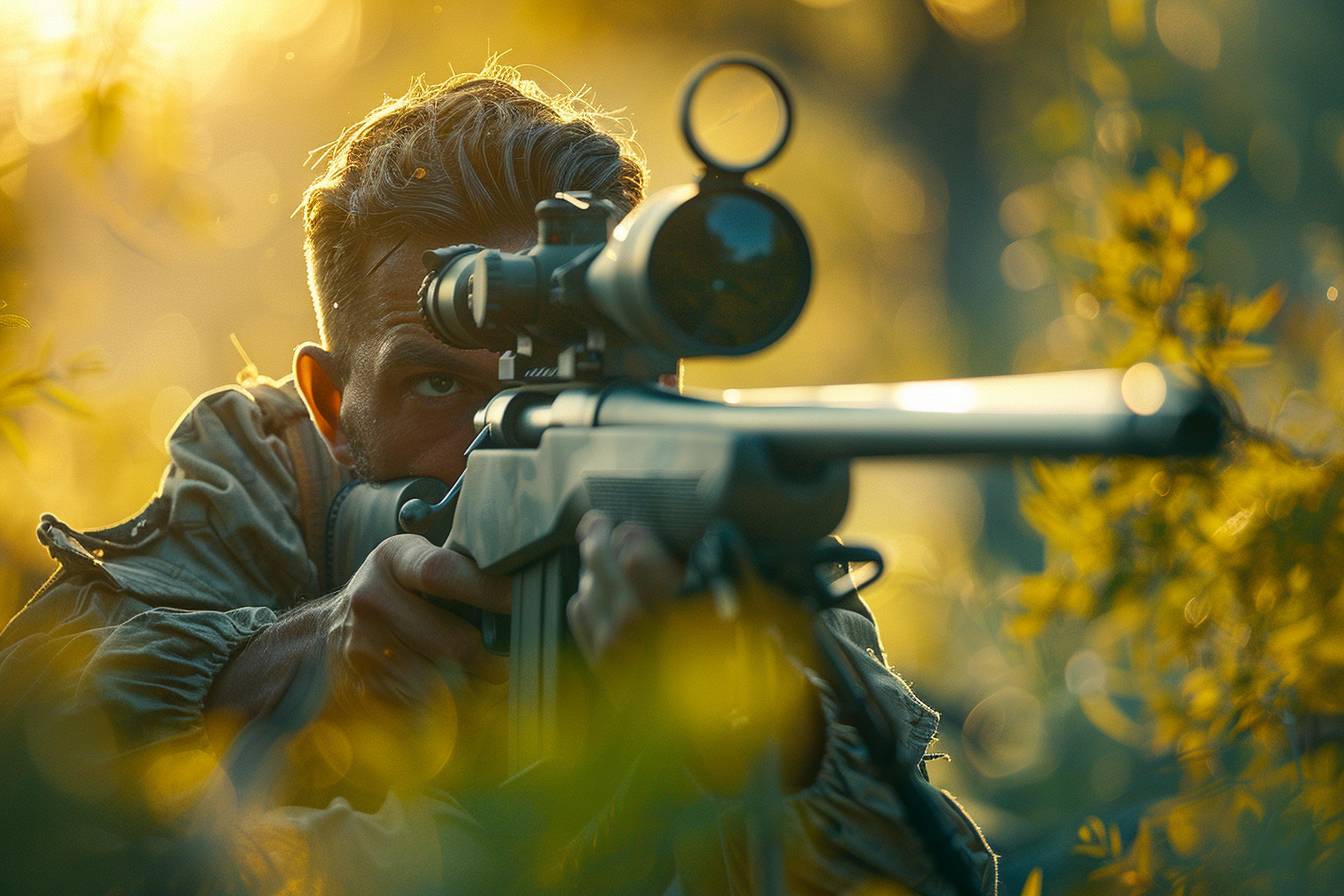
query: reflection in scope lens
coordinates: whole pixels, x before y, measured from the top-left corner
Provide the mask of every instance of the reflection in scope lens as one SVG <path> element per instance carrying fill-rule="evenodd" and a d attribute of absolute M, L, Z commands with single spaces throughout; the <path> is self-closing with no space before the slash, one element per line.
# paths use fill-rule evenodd
<path fill-rule="evenodd" d="M 756 347 L 771 340 L 792 324 L 801 309 L 809 286 L 810 266 L 806 244 L 795 222 L 783 210 L 750 193 L 725 192 L 704 194 L 682 206 L 666 220 L 654 244 L 649 265 L 650 287 L 661 312 L 686 335 L 706 345 L 724 349 Z"/>

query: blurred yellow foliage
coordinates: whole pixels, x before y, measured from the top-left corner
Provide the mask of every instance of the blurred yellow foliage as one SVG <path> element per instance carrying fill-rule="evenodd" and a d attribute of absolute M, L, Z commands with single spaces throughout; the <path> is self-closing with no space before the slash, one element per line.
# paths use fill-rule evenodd
<path fill-rule="evenodd" d="M 81 354 L 61 364 L 53 363 L 51 356 L 51 344 L 48 340 L 42 347 L 35 359 L 24 363 L 13 361 L 0 352 L 0 443 L 24 462 L 28 457 L 28 446 L 16 417 L 21 409 L 38 402 L 44 402 L 71 413 L 88 416 L 91 412 L 85 401 L 66 386 L 70 380 L 101 370 L 103 365 L 91 354 Z M 0 326 L 28 326 L 23 318 L 13 314 L 0 316 Z M 5 318 L 12 319 L 18 323 L 12 323 Z"/>
<path fill-rule="evenodd" d="M 1302 892 L 1344 875 L 1339 808 L 1344 789 L 1335 732 L 1344 704 L 1344 456 L 1309 457 L 1281 435 L 1252 425 L 1241 403 L 1234 372 L 1270 360 L 1271 346 L 1257 341 L 1283 304 L 1283 290 L 1273 286 L 1255 298 L 1234 298 L 1226 289 L 1193 281 L 1199 263 L 1191 245 L 1204 224 L 1203 205 L 1232 179 L 1235 163 L 1190 136 L 1182 153 L 1167 151 L 1144 179 L 1115 188 L 1100 238 L 1069 237 L 1063 245 L 1086 266 L 1079 288 L 1101 304 L 1096 326 L 1103 360 L 1122 365 L 1152 359 L 1197 373 L 1217 387 L 1230 413 L 1229 442 L 1221 457 L 1197 460 L 1081 460 L 1060 464 L 1037 463 L 1021 511 L 1046 540 L 1046 569 L 1025 581 L 1013 632 L 1025 641 L 1046 638 L 1065 620 L 1084 623 L 1087 646 L 1105 659 L 1110 693 L 1086 695 L 1132 724 L 1153 752 L 1178 759 L 1183 781 L 1180 793 L 1151 808 L 1134 841 L 1123 849 L 1118 829 L 1093 818 L 1080 830 L 1078 852 L 1102 861 L 1091 879 L 1100 891 L 1124 893 Z M 1343 425 L 1335 395 L 1320 394 L 1316 403 L 1328 426 Z M 1338 362 L 1323 355 L 1322 369 Z"/>

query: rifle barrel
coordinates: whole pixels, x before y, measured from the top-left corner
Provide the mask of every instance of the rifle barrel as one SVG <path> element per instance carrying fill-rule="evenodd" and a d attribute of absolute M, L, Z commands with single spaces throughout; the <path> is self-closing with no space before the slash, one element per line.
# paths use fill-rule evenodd
<path fill-rule="evenodd" d="M 877 385 L 727 391 L 721 403 L 638 386 L 615 386 L 602 393 L 596 412 L 595 425 L 725 429 L 760 434 L 780 457 L 805 463 L 843 457 L 970 455 L 1007 457 L 1096 455 L 1195 456 L 1216 452 L 1222 436 L 1223 412 L 1214 392 L 1206 384 L 1187 385 L 1155 365 L 1141 364 L 1126 370 L 1100 370 Z M 520 423 L 538 439 L 546 427 L 578 423 L 558 419 L 548 405 L 529 408 Z M 825 403 L 810 403 L 800 400 L 813 390 Z"/>

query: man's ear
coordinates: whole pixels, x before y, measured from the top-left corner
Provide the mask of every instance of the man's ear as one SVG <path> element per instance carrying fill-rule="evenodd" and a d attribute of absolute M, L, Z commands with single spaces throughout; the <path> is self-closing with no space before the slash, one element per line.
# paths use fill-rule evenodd
<path fill-rule="evenodd" d="M 342 386 L 336 359 L 330 352 L 313 343 L 303 343 L 296 350 L 294 358 L 294 375 L 297 388 L 313 420 L 327 444 L 332 455 L 338 462 L 353 467 L 354 459 L 350 444 L 340 424 L 340 414 L 342 403 Z"/>

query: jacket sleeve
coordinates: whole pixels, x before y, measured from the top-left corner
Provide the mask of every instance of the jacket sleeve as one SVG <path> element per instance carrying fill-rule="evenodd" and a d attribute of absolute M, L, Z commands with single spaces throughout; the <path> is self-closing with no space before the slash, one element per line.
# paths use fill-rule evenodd
<path fill-rule="evenodd" d="M 860 733 L 842 719 L 839 703 L 829 682 L 808 670 L 808 676 L 819 695 L 827 726 L 825 748 L 818 774 L 812 785 L 785 799 L 780 827 L 786 888 L 789 893 L 848 893 L 865 884 L 894 881 L 920 894 L 953 894 L 953 887 L 935 867 L 899 798 L 871 766 Z M 902 759 L 917 776 L 919 785 L 929 788 L 957 834 L 956 847 L 969 855 L 984 894 L 997 893 L 997 860 L 977 826 L 954 799 L 915 772 L 937 730 L 938 715 L 915 696 L 908 686 L 885 666 L 875 624 L 857 611 L 837 608 L 823 611 L 823 617 L 890 716 L 905 725 L 905 736 L 899 750 Z M 752 865 L 741 806 L 728 802 L 721 813 L 714 852 L 721 852 L 722 862 L 706 862 L 707 855 L 677 857 L 683 891 L 751 893 Z"/>
<path fill-rule="evenodd" d="M 59 733 L 59 740 L 74 748 L 63 751 L 72 762 L 64 774 L 83 774 L 122 759 L 204 747 L 203 704 L 216 674 L 245 641 L 275 621 L 275 610 L 264 606 L 206 607 L 198 600 L 185 607 L 154 603 L 88 573 L 58 573 L 58 577 L 21 611 L 0 634 L 0 717 L 24 717 L 27 725 Z"/>
<path fill-rule="evenodd" d="M 307 542 L 304 477 L 291 438 L 312 428 L 291 387 L 259 386 L 250 391 L 230 387 L 205 394 L 178 423 L 167 445 L 171 461 L 157 494 L 140 513 L 111 528 L 81 532 L 45 514 L 36 533 L 60 566 L 54 576 L 0 634 L 0 719 L 21 711 L 30 726 L 60 732 L 59 741 L 74 744 L 93 762 L 137 757 L 149 761 L 164 752 L 205 747 L 202 708 L 215 676 L 244 642 L 275 621 L 277 613 L 321 592 Z"/>

